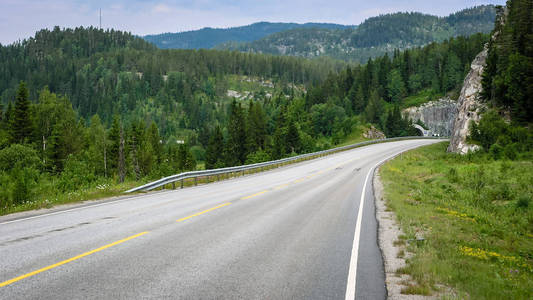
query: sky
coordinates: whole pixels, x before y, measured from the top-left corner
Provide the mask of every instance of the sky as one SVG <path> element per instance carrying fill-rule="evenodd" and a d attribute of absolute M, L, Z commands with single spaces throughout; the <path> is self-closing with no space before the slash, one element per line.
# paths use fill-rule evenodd
<path fill-rule="evenodd" d="M 414 11 L 443 16 L 465 8 L 483 4 L 505 4 L 505 0 L 441 0 L 437 1 L 427 0 L 332 0 L 259 0 L 255 1 L 247 0 L 0 0 L 0 43 L 4 45 L 33 36 L 36 31 L 45 28 L 62 27 L 99 26 L 99 10 L 102 10 L 102 27 L 128 31 L 137 35 L 155 34 L 166 32 L 178 32 L 199 29 L 205 27 L 225 28 L 246 25 L 260 21 L 305 23 L 306 22 L 324 22 L 351 25 L 361 24 L 366 18 L 382 14 L 396 12 Z"/>

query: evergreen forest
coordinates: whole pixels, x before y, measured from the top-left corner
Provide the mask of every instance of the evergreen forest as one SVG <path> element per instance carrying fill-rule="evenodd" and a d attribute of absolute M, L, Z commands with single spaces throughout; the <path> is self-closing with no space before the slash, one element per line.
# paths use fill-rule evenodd
<path fill-rule="evenodd" d="M 216 168 L 264 161 L 320 150 L 351 141 L 361 128 L 370 124 L 382 130 L 388 137 L 414 135 L 418 134 L 399 111 L 413 101 L 424 102 L 447 94 L 456 95 L 472 60 L 488 40 L 488 35 L 479 34 L 451 39 L 371 59 L 361 66 L 325 58 L 311 59 L 213 50 L 162 50 L 129 33 L 91 28 L 61 29 L 57 27 L 52 30 L 41 30 L 32 38 L 0 48 L 0 91 L 1 95 L 0 134 L 0 188 L 1 210 L 6 212 L 22 205 L 45 206 L 53 199 L 65 195 L 78 195 L 90 190 L 107 190 L 120 185 L 132 186 L 151 179 L 200 168 Z"/>

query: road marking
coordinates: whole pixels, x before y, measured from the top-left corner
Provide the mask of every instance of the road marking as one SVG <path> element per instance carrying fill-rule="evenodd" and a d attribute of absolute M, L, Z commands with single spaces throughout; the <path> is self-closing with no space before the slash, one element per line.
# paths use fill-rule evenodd
<path fill-rule="evenodd" d="M 201 212 L 185 217 L 177 220 L 176 222 L 181 222 L 189 219 L 206 213 L 222 207 L 232 204 L 231 202 L 227 202 L 227 203 L 222 204 L 218 206 L 210 208 Z"/>
<path fill-rule="evenodd" d="M 420 145 L 416 146 L 407 148 L 378 162 L 378 163 L 371 167 L 365 179 L 362 191 L 361 196 L 356 223 L 351 255 L 347 283 L 345 298 L 347 300 L 351 300 L 355 299 L 357 268 L 358 257 L 359 243 L 362 224 L 362 218 L 363 208 L 367 183 L 370 176 L 373 172 L 376 167 L 380 165 L 384 162 L 394 157 L 399 155 L 404 152 L 414 149 L 424 145 Z"/>
<path fill-rule="evenodd" d="M 345 299 L 349 299 L 351 300 L 355 299 L 356 278 L 358 255 L 360 234 L 361 230 L 363 208 L 364 202 L 367 183 L 369 177 L 374 167 L 372 167 L 369 171 L 365 179 L 362 191 L 358 212 L 352 249 L 347 285 Z"/>
<path fill-rule="evenodd" d="M 84 253 L 68 259 L 57 263 L 26 274 L 20 276 L 0 283 L 0 287 L 6 286 L 21 280 L 35 275 L 40 273 L 60 266 L 79 259 L 84 257 L 95 253 L 111 247 L 125 242 L 135 238 L 139 237 L 148 233 L 148 230 L 135 235 L 133 235 L 124 239 L 114 242 L 93 250 Z"/>
<path fill-rule="evenodd" d="M 263 190 L 263 191 L 256 193 L 255 194 L 240 198 L 242 199 L 240 200 L 244 200 L 249 199 L 263 194 L 269 191 L 265 190 Z"/>
<path fill-rule="evenodd" d="M 284 188 L 289 186 L 291 184 L 286 183 L 288 184 L 283 184 L 275 187 L 274 189 L 277 190 Z"/>

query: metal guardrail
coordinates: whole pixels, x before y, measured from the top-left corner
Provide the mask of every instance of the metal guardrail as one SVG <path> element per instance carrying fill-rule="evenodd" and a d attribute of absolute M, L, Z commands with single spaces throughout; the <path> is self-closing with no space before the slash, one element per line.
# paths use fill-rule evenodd
<path fill-rule="evenodd" d="M 391 138 L 367 141 L 341 147 L 290 157 L 277 160 L 253 164 L 230 167 L 215 169 L 186 172 L 165 177 L 160 179 L 126 191 L 125 193 L 130 193 L 140 191 L 149 191 L 168 184 L 173 184 L 174 187 L 176 181 L 181 181 L 181 188 L 183 188 L 183 180 L 187 179 L 224 174 L 239 172 L 242 172 L 255 169 L 283 164 L 312 157 L 317 157 L 333 153 L 352 149 L 368 145 L 395 141 L 415 139 L 444 139 L 441 137 L 403 137 Z"/>

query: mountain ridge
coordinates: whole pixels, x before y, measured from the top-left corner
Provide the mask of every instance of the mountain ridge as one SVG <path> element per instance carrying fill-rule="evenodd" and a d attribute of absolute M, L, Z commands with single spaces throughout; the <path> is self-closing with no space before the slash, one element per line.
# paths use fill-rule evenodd
<path fill-rule="evenodd" d="M 355 25 L 345 25 L 329 23 L 317 23 L 313 22 L 303 23 L 296 23 L 270 22 L 262 21 L 247 25 L 227 28 L 219 28 L 205 27 L 200 29 L 173 33 L 170 32 L 143 36 L 144 39 L 154 44 L 161 49 L 209 49 L 223 43 L 232 42 L 249 42 L 254 41 L 274 33 L 297 28 L 314 28 L 337 29 L 345 29 L 353 27 Z"/>
<path fill-rule="evenodd" d="M 396 49 L 401 50 L 426 45 L 433 42 L 439 42 L 459 36 L 467 36 L 477 33 L 489 33 L 493 29 L 496 12 L 495 5 L 483 5 L 462 10 L 445 17 L 441 17 L 415 12 L 402 12 L 387 14 L 369 18 L 355 28 L 331 30 L 323 29 L 298 28 L 273 34 L 252 42 L 236 44 L 228 43 L 217 46 L 218 49 L 235 50 L 246 52 L 299 56 L 310 58 L 321 56 L 327 56 L 348 61 L 363 62 L 371 58 L 390 53 Z"/>

